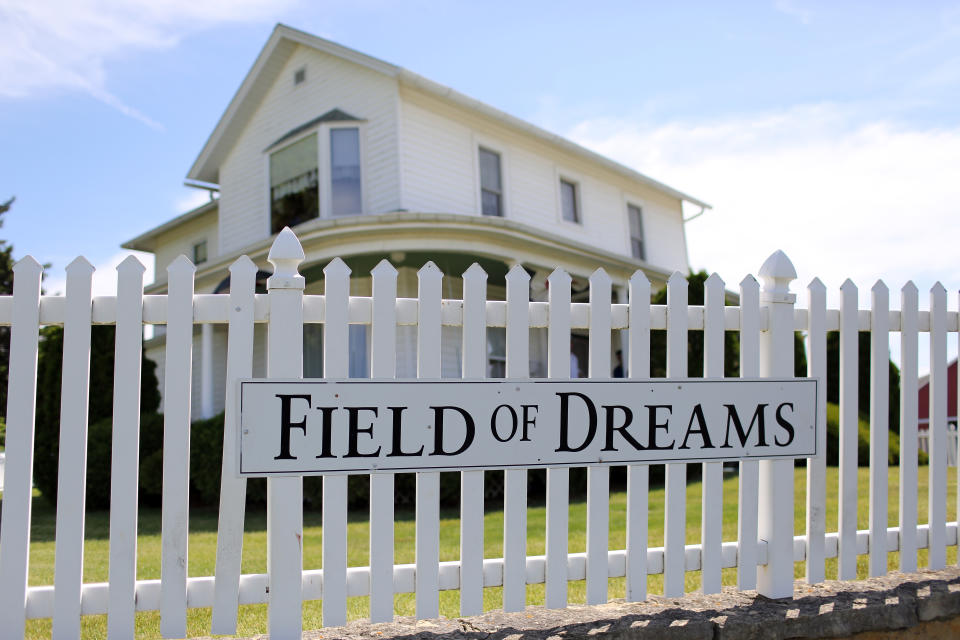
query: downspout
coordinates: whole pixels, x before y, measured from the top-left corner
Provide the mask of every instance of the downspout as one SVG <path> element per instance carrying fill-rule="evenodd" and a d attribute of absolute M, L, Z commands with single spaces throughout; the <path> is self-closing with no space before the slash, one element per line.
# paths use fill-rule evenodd
<path fill-rule="evenodd" d="M 703 205 L 700 205 L 700 211 L 689 217 L 682 220 L 683 224 L 689 222 L 699 217 L 705 213 L 707 206 Z"/>

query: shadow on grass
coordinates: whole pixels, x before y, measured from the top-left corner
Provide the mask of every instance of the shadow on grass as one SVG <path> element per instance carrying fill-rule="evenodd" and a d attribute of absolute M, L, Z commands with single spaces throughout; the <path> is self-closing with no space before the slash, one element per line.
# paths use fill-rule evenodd
<path fill-rule="evenodd" d="M 56 519 L 56 507 L 35 491 L 32 503 L 31 541 L 50 542 L 55 541 Z M 214 506 L 192 506 L 190 512 L 189 531 L 199 533 L 215 533 L 218 528 L 218 508 Z M 109 539 L 109 510 L 88 510 L 85 519 L 85 539 Z M 151 505 L 140 505 L 138 516 L 138 534 L 142 536 L 161 535 L 161 507 Z M 245 519 L 245 532 L 266 532 L 266 508 L 262 505 L 247 505 Z M 570 489 L 570 505 L 586 502 L 586 479 L 584 474 L 583 478 L 571 478 Z M 304 527 L 321 527 L 321 508 L 310 505 L 304 505 Z M 415 520 L 415 508 L 409 502 L 395 505 L 395 522 L 411 522 Z M 485 499 L 485 513 L 494 513 L 502 511 L 503 505 L 502 495 Z M 545 507 L 545 496 L 533 486 L 527 505 L 532 508 Z M 368 510 L 362 508 L 350 510 L 348 518 L 350 522 L 366 522 L 369 518 Z M 459 506 L 441 506 L 440 519 L 459 519 Z M 611 491 L 625 491 L 625 482 L 616 474 L 612 474 L 610 486 Z M 688 465 L 688 483 L 699 482 L 699 465 Z M 650 489 L 655 489 L 662 484 L 660 474 L 651 474 Z"/>

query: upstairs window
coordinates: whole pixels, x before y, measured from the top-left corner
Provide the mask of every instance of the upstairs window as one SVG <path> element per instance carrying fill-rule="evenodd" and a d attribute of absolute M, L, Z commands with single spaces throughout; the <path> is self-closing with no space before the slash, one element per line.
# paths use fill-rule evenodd
<path fill-rule="evenodd" d="M 193 264 L 198 265 L 207 261 L 208 257 L 207 246 L 207 240 L 203 240 L 193 245 Z"/>
<path fill-rule="evenodd" d="M 642 215 L 642 209 L 638 206 L 632 204 L 628 204 L 627 209 L 630 231 L 630 240 L 632 256 L 640 260 L 646 260 Z"/>
<path fill-rule="evenodd" d="M 292 227 L 319 216 L 318 152 L 317 145 L 317 134 L 313 133 L 290 145 L 271 154 L 270 165 L 271 233 L 277 233 L 287 226 Z"/>
<path fill-rule="evenodd" d="M 561 202 L 561 211 L 562 219 L 569 222 L 578 223 L 581 221 L 579 208 L 577 183 L 562 179 L 560 180 Z"/>
<path fill-rule="evenodd" d="M 500 154 L 480 147 L 479 152 L 481 198 L 481 209 L 482 215 L 503 217 L 503 202 Z"/>
<path fill-rule="evenodd" d="M 359 132 L 358 127 L 346 127 L 344 128 L 331 128 L 330 133 L 331 211 L 332 216 L 362 214 L 361 166 Z"/>

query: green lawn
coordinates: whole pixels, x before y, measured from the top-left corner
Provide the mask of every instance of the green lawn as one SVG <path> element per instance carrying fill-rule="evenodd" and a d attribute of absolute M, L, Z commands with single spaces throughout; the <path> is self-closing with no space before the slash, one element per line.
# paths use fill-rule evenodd
<path fill-rule="evenodd" d="M 55 511 L 38 496 L 34 503 L 29 585 L 45 585 L 53 583 Z M 213 575 L 216 550 L 216 512 L 199 510 L 191 515 L 189 547 L 189 575 L 204 576 Z M 108 513 L 91 511 L 86 519 L 85 582 L 106 581 L 108 573 Z M 138 578 L 147 579 L 160 577 L 160 510 L 146 508 L 141 512 L 138 552 Z M 266 511 L 258 511 L 247 514 L 242 571 L 246 573 L 266 572 Z M 367 565 L 369 528 L 365 512 L 350 513 L 349 539 L 356 542 L 350 547 L 349 564 L 353 567 Z M 319 512 L 304 513 L 304 568 L 320 568 L 322 535 Z M 398 511 L 395 532 L 397 563 L 414 562 L 414 523 L 412 511 Z M 441 560 L 455 560 L 458 556 L 459 527 L 455 510 L 441 513 L 440 550 Z M 611 494 L 610 517 L 610 549 L 622 549 L 625 545 L 625 492 Z M 545 552 L 545 508 L 539 503 L 528 510 L 528 553 L 535 556 Z M 570 505 L 570 552 L 586 551 L 586 503 L 579 500 Z M 649 545 L 663 546 L 664 491 L 660 487 L 650 492 Z M 487 558 L 502 556 L 502 512 L 489 510 L 485 518 L 485 546 Z M 266 632 L 266 605 L 241 606 L 238 634 L 249 635 Z M 687 543 L 700 541 L 700 483 L 692 482 L 688 488 L 687 521 Z M 724 481 L 724 540 L 736 540 L 736 476 Z M 837 468 L 828 468 L 827 531 L 837 530 Z M 805 505 L 805 469 L 796 469 L 795 532 L 803 533 Z M 191 609 L 187 618 L 190 636 L 209 635 L 210 609 Z M 859 475 L 859 501 L 858 528 L 868 528 L 868 470 L 861 467 Z M 159 613 L 138 613 L 138 638 L 159 638 Z M 889 469 L 889 525 L 898 524 L 898 469 Z M 105 638 L 107 616 L 88 616 L 83 619 L 83 638 Z M 304 629 L 321 627 L 320 602 L 304 603 Z M 458 615 L 458 591 L 440 592 L 441 615 Z M 31 620 L 26 624 L 29 638 L 47 638 L 50 634 L 50 620 Z M 919 522 L 926 522 L 927 468 L 920 468 Z M 394 607 L 397 615 L 413 615 L 414 594 L 397 594 Z M 366 598 L 350 598 L 348 603 L 350 619 L 367 617 Z M 956 520 L 956 481 L 951 468 L 947 508 L 948 520 Z M 573 603 L 585 601 L 585 582 L 569 583 L 569 600 Z M 485 609 L 501 607 L 501 589 L 485 589 Z M 544 596 L 543 585 L 530 585 L 528 589 L 528 604 L 541 604 Z M 609 592 L 611 598 L 624 597 L 624 579 L 610 579 Z M 699 589 L 699 572 L 689 572 L 686 578 L 687 590 Z M 662 592 L 662 576 L 649 576 L 650 593 Z M 724 570 L 724 584 L 735 584 L 735 568 Z M 827 578 L 836 578 L 836 560 L 827 561 Z M 867 556 L 860 557 L 859 574 L 866 577 Z M 890 569 L 897 569 L 898 553 L 890 553 Z M 956 546 L 948 549 L 948 563 L 956 560 Z M 795 576 L 803 577 L 804 563 L 796 563 Z M 919 566 L 925 566 L 926 550 L 919 551 Z"/>

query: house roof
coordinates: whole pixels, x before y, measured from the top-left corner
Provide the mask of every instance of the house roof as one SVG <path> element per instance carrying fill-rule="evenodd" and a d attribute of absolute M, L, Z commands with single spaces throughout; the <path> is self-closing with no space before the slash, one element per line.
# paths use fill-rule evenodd
<path fill-rule="evenodd" d="M 308 130 L 319 124 L 326 122 L 362 122 L 362 119 L 349 115 L 336 107 L 320 116 L 296 127 L 290 130 L 268 146 L 264 151 L 268 151 L 303 132 Z"/>
<path fill-rule="evenodd" d="M 712 208 L 709 204 L 657 181 L 643 174 L 552 133 L 415 73 L 327 40 L 282 24 L 278 24 L 223 114 L 188 173 L 187 179 L 219 184 L 219 168 L 280 71 L 298 45 L 306 46 L 354 63 L 395 79 L 402 85 L 415 89 L 497 121 L 617 173 L 629 179 L 638 181 L 676 198 L 707 209 Z"/>
<path fill-rule="evenodd" d="M 218 210 L 219 204 L 219 199 L 213 199 L 172 219 L 159 226 L 141 234 L 134 238 L 123 243 L 121 248 L 150 252 L 154 252 L 156 238 L 166 232 L 188 222 Z"/>

